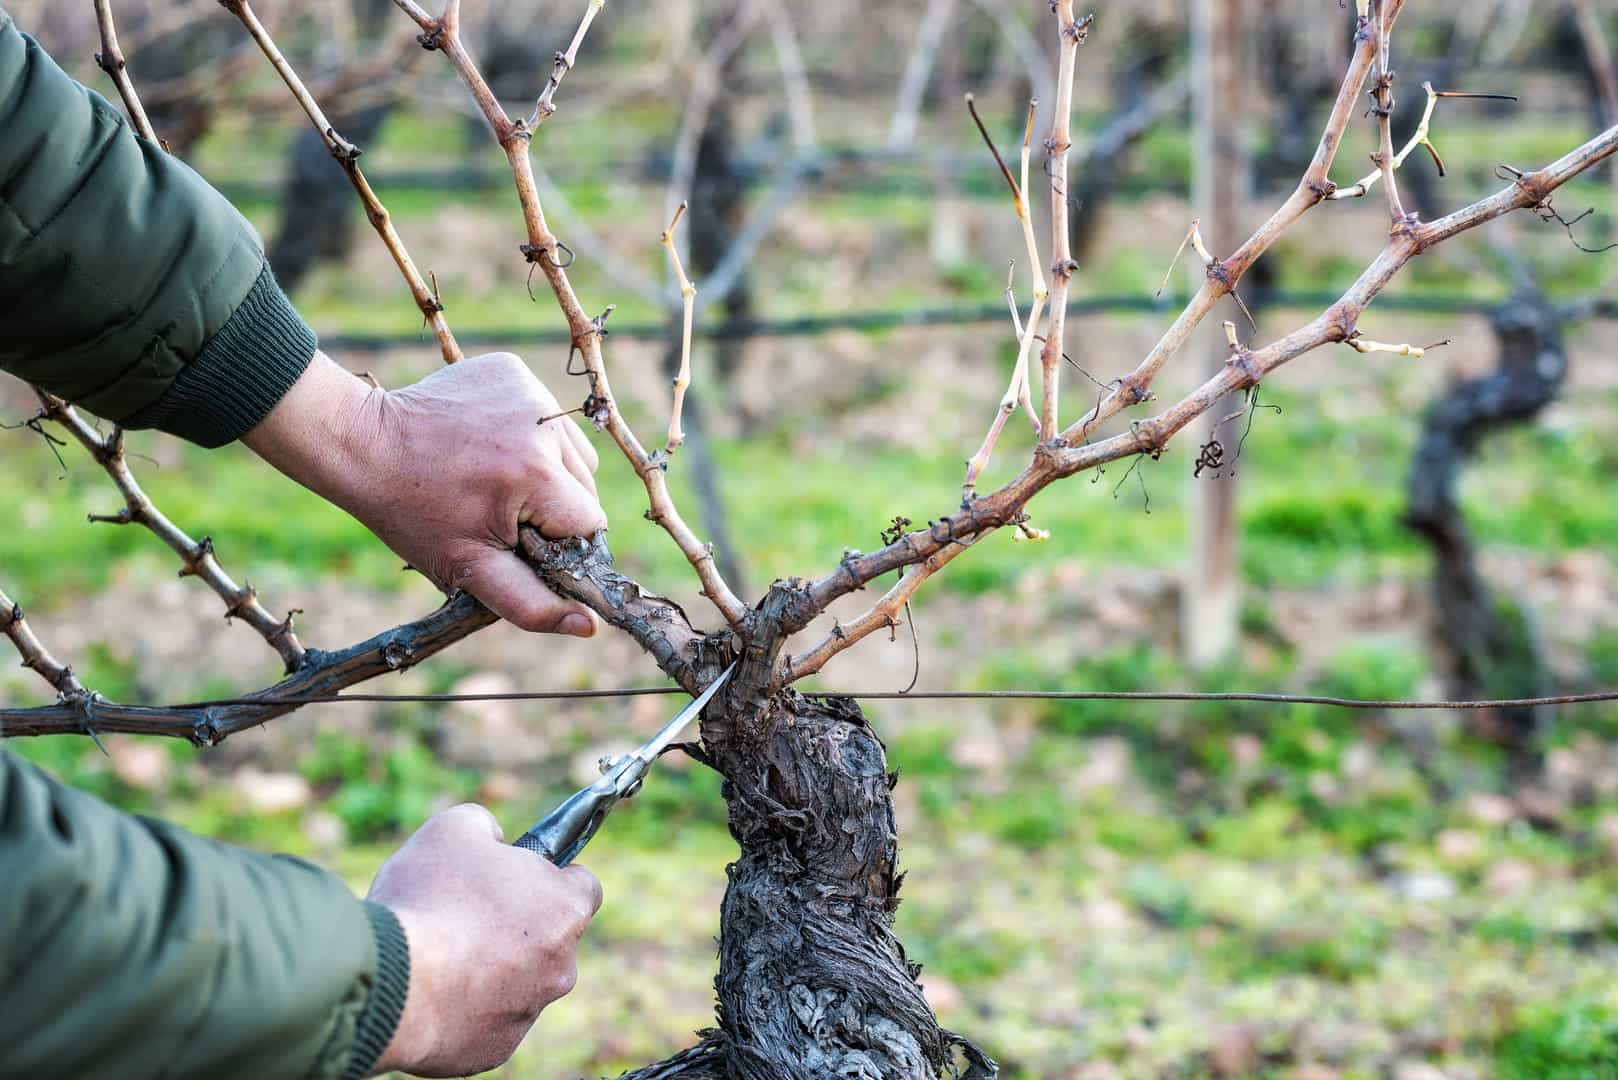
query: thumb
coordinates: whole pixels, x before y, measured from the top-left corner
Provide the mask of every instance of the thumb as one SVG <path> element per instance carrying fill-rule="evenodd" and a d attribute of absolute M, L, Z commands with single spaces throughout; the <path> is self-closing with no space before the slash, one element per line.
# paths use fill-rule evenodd
<path fill-rule="evenodd" d="M 485 841 L 491 837 L 496 843 L 503 842 L 504 837 L 503 830 L 498 821 L 486 807 L 472 803 L 463 803 L 440 812 L 430 822 L 438 832 L 449 832 L 463 837 L 470 841 Z"/>
<path fill-rule="evenodd" d="M 489 547 L 463 573 L 457 585 L 471 593 L 497 615 L 521 628 L 532 632 L 557 633 L 580 637 L 592 637 L 598 627 L 592 611 L 577 603 L 563 599 L 543 584 L 528 565 L 512 551 Z"/>

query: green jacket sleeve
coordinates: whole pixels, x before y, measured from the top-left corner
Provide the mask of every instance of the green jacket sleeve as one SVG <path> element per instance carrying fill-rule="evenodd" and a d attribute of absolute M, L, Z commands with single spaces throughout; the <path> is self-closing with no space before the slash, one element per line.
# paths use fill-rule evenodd
<path fill-rule="evenodd" d="M 0 322 L 0 368 L 130 428 L 155 427 L 209 447 L 233 441 L 263 418 L 303 371 L 315 350 L 315 337 L 275 283 L 256 233 L 231 205 L 185 164 L 134 134 L 114 107 L 70 78 L 0 10 Z"/>
<path fill-rule="evenodd" d="M 335 1080 L 366 1075 L 390 1039 L 405 1002 L 409 957 L 399 924 L 385 908 L 358 901 L 338 878 L 295 859 L 254 854 L 205 840 L 163 823 L 132 817 L 52 780 L 11 754 L 0 751 L 0 1036 L 0 1076 L 35 1077 L 273 1080 Z"/>

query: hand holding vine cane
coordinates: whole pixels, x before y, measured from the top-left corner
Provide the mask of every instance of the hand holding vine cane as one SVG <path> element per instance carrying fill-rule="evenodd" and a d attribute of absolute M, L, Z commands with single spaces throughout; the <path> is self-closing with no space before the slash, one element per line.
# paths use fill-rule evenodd
<path fill-rule="evenodd" d="M 282 472 L 352 513 L 414 567 L 441 587 L 469 591 L 500 616 L 527 630 L 591 636 L 597 627 L 590 609 L 552 594 L 515 553 L 520 526 L 531 524 L 547 537 L 590 536 L 607 526 L 593 483 L 597 454 L 554 398 L 515 355 L 494 353 L 440 369 L 411 387 L 389 392 L 372 387 L 319 353 L 308 370 L 270 414 L 242 440 Z"/>

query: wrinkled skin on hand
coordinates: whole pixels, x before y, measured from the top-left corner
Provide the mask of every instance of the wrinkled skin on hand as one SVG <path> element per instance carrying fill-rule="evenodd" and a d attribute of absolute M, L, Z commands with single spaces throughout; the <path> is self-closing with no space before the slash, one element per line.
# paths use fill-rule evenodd
<path fill-rule="evenodd" d="M 590 536 L 607 525 L 593 483 L 598 457 L 583 433 L 521 360 L 510 354 L 499 353 L 463 360 L 398 391 L 382 391 L 351 375 L 321 353 L 269 416 L 242 440 L 287 475 L 349 511 L 411 565 L 444 589 L 466 589 L 498 615 L 525 629 L 588 636 L 596 631 L 595 615 L 581 605 L 561 599 L 545 587 L 515 553 L 519 524 L 531 524 L 545 537 Z"/>

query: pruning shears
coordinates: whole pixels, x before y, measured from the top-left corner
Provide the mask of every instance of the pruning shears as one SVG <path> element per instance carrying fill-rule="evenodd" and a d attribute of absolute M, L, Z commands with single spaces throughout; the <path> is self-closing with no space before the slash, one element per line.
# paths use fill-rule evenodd
<path fill-rule="evenodd" d="M 650 767 L 726 683 L 737 667 L 733 662 L 701 694 L 683 708 L 648 741 L 625 755 L 601 760 L 602 777 L 569 797 L 514 842 L 514 846 L 533 851 L 560 867 L 569 865 L 596 833 L 609 812 L 621 801 L 637 794 Z"/>

